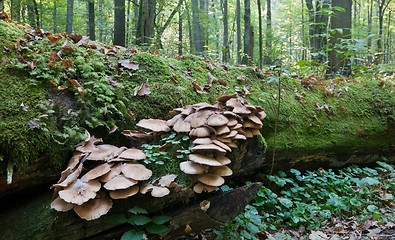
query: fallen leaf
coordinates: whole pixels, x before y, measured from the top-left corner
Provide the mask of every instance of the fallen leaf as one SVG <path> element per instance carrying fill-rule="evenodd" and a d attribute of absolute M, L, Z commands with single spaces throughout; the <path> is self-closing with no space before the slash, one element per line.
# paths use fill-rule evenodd
<path fill-rule="evenodd" d="M 203 68 L 202 67 L 198 67 L 198 70 L 203 73 L 205 72 Z"/>
<path fill-rule="evenodd" d="M 211 84 L 212 84 L 219 81 L 218 80 L 218 79 L 213 76 L 209 71 L 207 75 L 210 85 Z"/>
<path fill-rule="evenodd" d="M 174 66 L 169 62 L 169 67 L 176 71 L 179 71 L 180 69 L 178 67 Z"/>
<path fill-rule="evenodd" d="M 226 87 L 227 86 L 227 82 L 223 79 L 222 78 L 218 79 L 218 82 L 222 85 Z"/>
<path fill-rule="evenodd" d="M 214 71 L 214 68 L 212 64 L 210 63 L 206 63 L 206 65 L 210 72 Z"/>
<path fill-rule="evenodd" d="M 136 64 L 128 60 L 125 60 L 119 59 L 119 61 L 118 61 L 120 65 L 128 69 L 133 70 L 138 70 L 139 68 L 139 64 Z"/>
<path fill-rule="evenodd" d="M 134 45 L 131 49 L 132 54 L 133 53 L 137 53 L 138 51 L 137 47 L 135 46 Z"/>
<path fill-rule="evenodd" d="M 325 240 L 329 239 L 327 235 L 324 232 L 320 231 L 311 231 L 311 235 L 310 233 L 309 238 L 311 240 Z"/>
<path fill-rule="evenodd" d="M 34 61 L 29 61 L 25 63 L 27 64 L 29 69 L 32 70 L 34 70 L 35 66 L 36 66 L 37 60 L 32 60 Z"/>
<path fill-rule="evenodd" d="M 28 123 L 29 128 L 32 129 L 39 128 L 39 123 L 38 122 L 33 120 L 29 120 Z"/>
<path fill-rule="evenodd" d="M 136 122 L 136 118 L 134 113 L 129 109 L 128 108 L 127 112 L 134 122 L 135 120 Z"/>
<path fill-rule="evenodd" d="M 198 85 L 198 84 L 193 81 L 191 81 L 193 87 L 196 91 L 197 93 L 202 94 L 203 94 L 203 92 L 202 87 Z"/>
<path fill-rule="evenodd" d="M 119 83 L 117 81 L 113 80 L 114 78 L 113 74 L 112 76 L 108 76 L 109 81 L 111 86 L 118 88 L 120 87 Z"/>
<path fill-rule="evenodd" d="M 0 65 L 5 66 L 7 62 L 7 59 L 5 55 L 2 60 L 2 64 Z"/>
<path fill-rule="evenodd" d="M 48 60 L 53 63 L 59 61 L 63 60 L 62 59 L 62 58 L 58 56 L 57 52 L 53 51 L 52 50 L 48 57 Z"/>
<path fill-rule="evenodd" d="M 73 66 L 73 61 L 69 59 L 65 59 L 63 60 L 61 65 L 66 68 L 74 67 Z"/>
<path fill-rule="evenodd" d="M 69 33 L 68 37 L 73 40 L 74 43 L 77 43 L 78 42 L 83 38 L 82 35 L 78 34 L 72 34 L 74 33 L 70 34 Z"/>
<path fill-rule="evenodd" d="M 83 37 L 82 38 L 82 39 L 77 42 L 77 46 L 85 46 L 89 44 L 89 42 L 90 38 L 85 36 Z"/>
<path fill-rule="evenodd" d="M 66 38 L 66 40 L 62 46 L 61 48 L 65 50 L 72 51 L 72 52 L 77 51 L 75 49 L 70 46 L 68 41 Z"/>
<path fill-rule="evenodd" d="M 111 134 L 115 132 L 118 128 L 117 125 L 115 125 L 110 129 L 109 133 Z"/>
<path fill-rule="evenodd" d="M 81 86 L 77 80 L 71 79 L 67 77 L 66 77 L 73 86 L 77 87 L 78 92 L 79 92 L 83 99 L 84 99 L 84 92 Z"/>
<path fill-rule="evenodd" d="M 151 94 L 151 90 L 150 89 L 146 83 L 143 83 L 140 87 L 136 87 L 134 90 L 134 96 L 139 95 L 139 96 L 143 96 Z"/>
<path fill-rule="evenodd" d="M 169 77 L 171 81 L 172 80 L 174 83 L 178 84 L 179 82 L 179 81 L 176 75 L 171 76 Z"/>
<path fill-rule="evenodd" d="M 0 19 L 8 19 L 8 15 L 3 11 L 1 12 L 0 13 Z"/>
<path fill-rule="evenodd" d="M 238 76 L 236 79 L 239 83 L 244 82 L 246 80 L 246 76 Z"/>
<path fill-rule="evenodd" d="M 55 46 L 58 41 L 60 38 L 60 37 L 58 34 L 57 36 L 47 35 L 47 37 L 50 42 L 51 47 Z"/>

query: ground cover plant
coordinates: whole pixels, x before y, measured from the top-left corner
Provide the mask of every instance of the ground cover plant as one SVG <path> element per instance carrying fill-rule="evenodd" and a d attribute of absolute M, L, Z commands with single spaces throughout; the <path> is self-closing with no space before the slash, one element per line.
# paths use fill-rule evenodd
<path fill-rule="evenodd" d="M 210 238 L 215 239 L 357 239 L 391 239 L 394 227 L 395 213 L 394 209 L 395 171 L 394 166 L 380 160 L 375 168 L 352 166 L 340 170 L 324 169 L 302 172 L 292 168 L 289 173 L 281 171 L 274 175 L 268 176 L 268 184 L 273 183 L 272 187 L 263 186 L 252 203 L 246 207 L 245 212 L 229 222 L 224 226 L 212 232 Z"/>

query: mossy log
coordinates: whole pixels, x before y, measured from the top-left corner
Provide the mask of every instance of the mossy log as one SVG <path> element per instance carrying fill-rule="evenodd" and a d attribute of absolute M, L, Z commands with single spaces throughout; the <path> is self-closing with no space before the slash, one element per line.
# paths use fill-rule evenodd
<path fill-rule="evenodd" d="M 230 157 L 234 163 L 232 167 L 237 174 L 268 173 L 270 169 L 277 98 L 282 97 L 277 131 L 275 169 L 336 168 L 351 164 L 366 164 L 385 158 L 391 163 L 395 163 L 395 86 L 393 77 L 377 76 L 373 75 L 361 78 L 324 80 L 314 76 L 300 76 L 297 82 L 284 81 L 280 97 L 275 84 L 266 81 L 276 76 L 272 72 L 245 66 L 224 66 L 209 60 L 192 55 L 176 59 L 141 51 L 132 54 L 127 50 L 117 49 L 119 53 L 107 54 L 110 48 L 98 42 L 92 42 L 100 51 L 84 46 L 79 46 L 67 38 L 68 43 L 76 51 L 64 51 L 63 59 L 72 61 L 72 67 L 64 67 L 61 61 L 50 64 L 49 57 L 54 52 L 59 52 L 66 41 L 65 36 L 52 46 L 48 38 L 27 39 L 20 50 L 10 47 L 24 37 L 23 26 L 0 20 L 0 49 L 9 49 L 0 53 L 0 159 L 0 202 L 7 203 L 7 209 L 1 208 L 1 236 L 12 236 L 12 232 L 18 233 L 19 239 L 30 236 L 39 239 L 51 236 L 61 239 L 69 234 L 93 235 L 104 229 L 112 227 L 99 218 L 95 223 L 78 221 L 74 213 L 56 213 L 48 208 L 51 198 L 48 187 L 58 179 L 62 168 L 70 158 L 76 144 L 83 140 L 85 128 L 96 136 L 104 138 L 105 142 L 118 146 L 127 146 L 131 143 L 120 133 L 125 129 L 136 129 L 137 121 L 144 118 L 170 118 L 169 111 L 179 107 L 200 102 L 214 103 L 222 92 L 237 93 L 247 99 L 249 103 L 265 107 L 267 115 L 261 132 L 263 137 L 240 147 Z M 148 83 L 152 93 L 141 97 L 133 93 L 144 83 Z M 126 69 L 118 61 L 118 57 L 139 64 L 136 70 Z M 14 166 L 11 185 L 6 184 L 8 166 Z M 81 87 L 77 88 L 68 78 L 78 81 Z M 199 91 L 195 84 L 207 86 Z M 116 125 L 118 130 L 110 134 Z"/>

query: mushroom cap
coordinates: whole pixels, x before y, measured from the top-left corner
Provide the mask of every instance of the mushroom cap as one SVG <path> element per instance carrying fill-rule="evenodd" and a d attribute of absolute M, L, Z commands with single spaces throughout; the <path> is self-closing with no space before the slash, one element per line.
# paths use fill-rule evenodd
<path fill-rule="evenodd" d="M 229 118 L 234 119 L 235 119 L 242 122 L 242 120 L 241 116 L 231 111 L 224 111 L 223 114 L 224 115 Z"/>
<path fill-rule="evenodd" d="M 213 141 L 209 138 L 196 138 L 192 143 L 196 145 L 205 144 L 211 144 L 212 142 Z"/>
<path fill-rule="evenodd" d="M 263 110 L 256 113 L 256 114 L 260 120 L 261 120 L 265 118 L 266 118 L 266 114 Z"/>
<path fill-rule="evenodd" d="M 213 167 L 209 169 L 209 173 L 210 173 L 220 176 L 230 176 L 234 173 L 233 172 L 229 167 L 225 166 L 220 166 L 218 167 Z"/>
<path fill-rule="evenodd" d="M 249 120 L 245 120 L 247 121 L 244 121 L 243 126 L 243 128 L 254 128 L 258 129 L 262 128 L 262 125 L 257 124 Z"/>
<path fill-rule="evenodd" d="M 228 124 L 229 121 L 224 115 L 220 114 L 214 114 L 207 118 L 207 124 L 211 126 L 223 126 L 227 124 Z"/>
<path fill-rule="evenodd" d="M 189 159 L 193 162 L 209 166 L 221 166 L 222 164 L 214 158 L 205 155 L 197 154 L 192 154 L 188 155 Z"/>
<path fill-rule="evenodd" d="M 220 96 L 217 100 L 219 102 L 225 102 L 232 98 L 236 98 L 237 97 L 237 93 L 233 93 L 235 94 L 228 95 L 224 95 Z"/>
<path fill-rule="evenodd" d="M 206 125 L 208 119 L 214 112 L 210 110 L 202 110 L 190 115 L 189 117 L 193 116 L 193 117 L 191 121 L 191 126 L 192 128 L 196 128 L 200 127 L 204 125 Z"/>
<path fill-rule="evenodd" d="M 170 130 L 171 129 L 167 126 L 166 121 L 159 119 L 142 119 L 144 120 L 140 120 L 136 125 L 142 128 L 148 129 L 155 132 L 169 132 Z"/>
<path fill-rule="evenodd" d="M 184 173 L 191 174 L 200 174 L 204 173 L 206 169 L 203 165 L 190 161 L 180 162 L 180 168 Z"/>
<path fill-rule="evenodd" d="M 136 194 L 139 192 L 139 186 L 133 186 L 131 187 L 126 189 L 122 189 L 116 190 L 110 192 L 110 197 L 113 199 L 122 199 L 127 198 Z"/>
<path fill-rule="evenodd" d="M 234 148 L 238 148 L 237 144 L 233 142 L 231 142 L 227 144 L 229 147 Z"/>
<path fill-rule="evenodd" d="M 98 145 L 96 150 L 91 152 L 89 156 L 88 155 L 87 160 L 95 160 L 106 161 L 110 159 L 114 158 L 117 156 L 126 149 L 125 147 L 119 148 L 115 146 L 107 144 L 102 144 L 104 145 Z"/>
<path fill-rule="evenodd" d="M 230 133 L 220 136 L 223 138 L 234 138 L 237 134 L 238 132 L 236 130 L 232 130 Z"/>
<path fill-rule="evenodd" d="M 84 164 L 80 164 L 77 169 L 66 177 L 62 182 L 58 182 L 57 184 L 52 185 L 52 187 L 66 187 L 70 185 L 70 184 L 76 180 L 81 173 L 83 165 Z"/>
<path fill-rule="evenodd" d="M 231 160 L 228 158 L 224 156 L 217 156 L 216 159 L 222 166 L 226 165 L 231 163 Z"/>
<path fill-rule="evenodd" d="M 78 164 L 79 163 L 82 156 L 83 155 L 82 152 L 77 151 L 76 150 L 73 154 L 72 158 L 69 161 L 67 167 L 66 165 L 66 169 L 74 169 Z"/>
<path fill-rule="evenodd" d="M 155 186 L 154 187 L 151 192 L 151 196 L 154 197 L 163 197 L 169 194 L 170 192 L 171 191 L 167 188 L 165 187 L 161 187 Z"/>
<path fill-rule="evenodd" d="M 213 143 L 218 146 L 226 150 L 227 151 L 231 152 L 232 151 L 231 148 L 224 143 L 218 140 L 213 140 Z"/>
<path fill-rule="evenodd" d="M 180 119 L 177 120 L 173 127 L 173 130 L 177 132 L 190 132 L 191 130 L 191 123 L 187 122 L 180 118 Z"/>
<path fill-rule="evenodd" d="M 248 138 L 252 138 L 254 136 L 251 130 L 252 129 L 245 129 L 244 131 L 244 135 Z"/>
<path fill-rule="evenodd" d="M 210 132 L 209 128 L 205 127 L 199 127 L 195 129 L 192 129 L 189 134 L 190 136 L 194 136 L 202 138 L 202 137 L 206 137 L 210 136 Z"/>
<path fill-rule="evenodd" d="M 175 174 L 169 174 L 164 176 L 163 176 L 158 179 L 158 185 L 162 186 L 163 187 L 169 187 L 172 182 L 174 182 L 174 181 L 177 177 L 177 175 Z"/>
<path fill-rule="evenodd" d="M 225 180 L 220 176 L 214 174 L 208 173 L 203 175 L 202 175 L 198 178 L 198 182 L 199 181 L 209 186 L 218 187 L 224 184 Z"/>
<path fill-rule="evenodd" d="M 232 139 L 241 140 L 246 140 L 247 139 L 244 135 L 240 134 L 238 134 Z"/>
<path fill-rule="evenodd" d="M 122 174 L 121 174 L 117 176 L 111 179 L 111 180 L 104 184 L 104 188 L 108 190 L 112 190 L 125 189 L 135 185 L 139 182 L 138 181 L 133 179 L 127 178 Z"/>
<path fill-rule="evenodd" d="M 229 99 L 226 103 L 227 108 L 228 107 L 232 107 L 233 109 L 232 111 L 237 114 L 249 114 L 252 112 L 239 101 L 241 101 L 240 98 L 231 98 L 233 99 Z"/>
<path fill-rule="evenodd" d="M 90 140 L 87 140 L 87 139 L 78 145 L 81 145 L 77 147 L 76 150 L 77 151 L 85 153 L 91 152 L 95 150 L 96 150 L 96 148 L 95 144 L 96 144 L 103 141 L 101 140 L 103 139 L 99 138 L 98 139 L 93 136 L 88 139 Z M 90 137 L 90 134 L 89 135 Z"/>
<path fill-rule="evenodd" d="M 193 192 L 194 191 L 197 193 L 201 194 L 203 191 L 210 192 L 214 191 L 217 187 L 213 186 L 209 186 L 202 183 L 196 183 L 193 188 Z"/>
<path fill-rule="evenodd" d="M 255 136 L 255 135 L 259 135 L 260 133 L 259 129 L 253 129 L 255 128 L 251 129 L 252 134 Z"/>
<path fill-rule="evenodd" d="M 222 126 L 220 126 L 216 128 L 217 134 L 220 135 L 229 133 L 230 131 L 229 127 L 226 125 Z"/>
<path fill-rule="evenodd" d="M 115 177 L 121 174 L 122 166 L 122 164 L 118 164 L 111 168 L 109 172 L 104 175 L 100 178 L 100 181 L 105 183 L 109 181 Z"/>
<path fill-rule="evenodd" d="M 100 182 L 97 180 L 92 180 L 86 183 L 82 182 L 79 178 L 70 185 L 63 190 L 59 191 L 59 197 L 63 199 L 64 201 L 75 204 L 80 205 L 87 201 L 96 197 L 96 192 L 100 190 L 101 186 Z"/>
<path fill-rule="evenodd" d="M 248 116 L 247 114 L 247 118 L 254 123 L 259 125 L 263 125 L 261 120 L 257 116 L 253 114 L 249 114 Z"/>
<path fill-rule="evenodd" d="M 205 145 L 196 145 L 195 147 L 191 148 L 191 150 L 196 151 L 215 151 L 219 152 L 226 153 L 226 150 L 214 144 L 207 144 Z"/>
<path fill-rule="evenodd" d="M 97 219 L 108 212 L 111 208 L 113 204 L 111 199 L 107 198 L 99 198 L 91 200 L 87 202 L 82 205 L 74 207 L 74 211 L 78 214 L 79 217 L 88 220 L 92 220 Z"/>
<path fill-rule="evenodd" d="M 154 185 L 152 184 L 147 184 L 143 185 L 140 189 L 140 193 L 145 194 L 148 192 L 150 192 L 154 187 Z"/>
<path fill-rule="evenodd" d="M 228 143 L 232 142 L 232 139 L 228 138 L 217 137 L 216 139 L 224 143 Z"/>
<path fill-rule="evenodd" d="M 65 212 L 71 210 L 75 205 L 71 203 L 69 203 L 65 201 L 59 197 L 57 197 L 51 204 L 51 208 L 56 210 L 57 211 Z"/>
<path fill-rule="evenodd" d="M 152 132 L 147 133 L 141 132 L 134 130 L 125 130 L 121 132 L 123 133 L 122 134 L 129 138 L 130 138 L 134 139 L 132 138 L 145 139 L 149 139 L 153 137 Z"/>
<path fill-rule="evenodd" d="M 134 160 L 142 160 L 146 158 L 146 156 L 142 150 L 133 148 L 129 148 L 121 153 L 118 157 L 118 158 L 122 158 Z"/>
<path fill-rule="evenodd" d="M 239 123 L 238 123 L 234 126 L 230 127 L 231 130 L 237 130 L 243 127 L 243 125 Z"/>
<path fill-rule="evenodd" d="M 136 163 L 124 163 L 122 166 L 122 172 L 125 176 L 125 177 L 140 181 L 147 180 L 152 176 L 152 171 L 146 168 L 144 165 Z"/>
<path fill-rule="evenodd" d="M 191 106 L 197 111 L 200 111 L 206 109 L 211 110 L 215 110 L 218 108 L 214 105 L 212 105 L 208 103 L 204 102 L 200 103 L 198 103 Z"/>
<path fill-rule="evenodd" d="M 184 120 L 185 116 L 184 116 L 180 114 L 179 114 L 177 115 L 176 115 L 172 118 L 166 121 L 167 126 L 171 127 L 175 125 L 175 124 L 179 119 Z"/>
<path fill-rule="evenodd" d="M 229 121 L 227 125 L 228 127 L 232 127 L 238 124 L 238 120 L 237 120 L 233 118 L 231 119 L 229 119 Z"/>
<path fill-rule="evenodd" d="M 193 113 L 195 110 L 192 105 L 188 105 L 184 107 L 183 107 L 180 113 L 181 114 L 187 116 Z"/>
<path fill-rule="evenodd" d="M 113 164 L 108 163 L 104 163 L 97 166 L 89 171 L 83 176 L 82 175 L 81 181 L 83 182 L 87 182 L 91 180 L 102 176 L 110 171 Z"/>

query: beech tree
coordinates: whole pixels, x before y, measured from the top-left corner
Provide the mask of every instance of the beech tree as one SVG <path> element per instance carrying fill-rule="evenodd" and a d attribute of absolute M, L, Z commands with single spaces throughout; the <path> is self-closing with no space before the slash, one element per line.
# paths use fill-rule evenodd
<path fill-rule="evenodd" d="M 67 20 L 66 31 L 68 34 L 72 33 L 73 27 L 73 14 L 74 4 L 74 0 L 67 0 Z"/>
<path fill-rule="evenodd" d="M 151 43 L 154 37 L 155 33 L 155 18 L 156 4 L 156 0 L 140 0 L 140 5 L 138 22 L 136 32 L 136 43 L 140 45 L 147 45 Z"/>
<path fill-rule="evenodd" d="M 116 45 L 125 46 L 125 0 L 114 0 L 114 38 L 113 43 Z"/>

